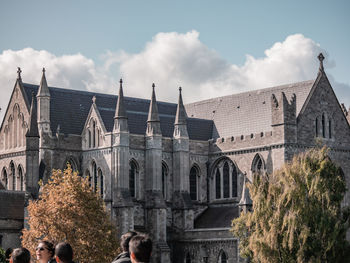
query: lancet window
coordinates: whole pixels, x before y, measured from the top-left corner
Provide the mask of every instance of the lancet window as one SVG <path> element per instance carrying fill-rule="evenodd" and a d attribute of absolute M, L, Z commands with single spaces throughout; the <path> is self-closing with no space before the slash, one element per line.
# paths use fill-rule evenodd
<path fill-rule="evenodd" d="M 228 159 L 224 159 L 218 163 L 214 169 L 215 191 L 215 198 L 217 199 L 221 199 L 232 198 L 237 197 L 238 178 L 238 173 L 237 168 L 234 163 L 230 160 Z"/>

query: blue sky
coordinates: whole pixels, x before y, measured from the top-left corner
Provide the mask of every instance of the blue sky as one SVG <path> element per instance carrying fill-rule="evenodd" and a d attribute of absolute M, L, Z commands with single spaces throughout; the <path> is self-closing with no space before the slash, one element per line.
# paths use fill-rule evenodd
<path fill-rule="evenodd" d="M 319 50 L 325 52 L 327 57 L 326 70 L 337 93 L 350 106 L 350 94 L 349 90 L 350 48 L 350 1 L 208 1 L 79 1 L 34 1 L 2 0 L 0 4 L 0 72 L 1 91 L 8 97 L 8 89 L 12 89 L 15 78 L 16 66 L 23 67 L 23 81 L 39 83 L 41 66 L 46 66 L 49 85 L 113 93 L 114 89 L 109 87 L 122 76 L 130 86 L 130 93 L 126 90 L 125 95 L 147 97 L 150 92 L 140 85 L 144 82 L 153 81 L 160 84 L 164 90 L 159 92 L 160 99 L 176 102 L 176 92 L 167 92 L 167 85 L 188 85 L 188 102 L 214 95 L 227 94 L 312 78 L 316 75 L 317 66 L 305 52 L 316 54 Z M 252 75 L 247 74 L 252 68 L 261 67 L 283 59 L 292 61 L 283 61 L 283 71 L 294 70 L 296 66 L 305 67 L 302 74 L 285 74 L 274 81 L 259 77 L 261 86 L 249 80 L 256 75 L 273 78 L 275 74 L 257 71 Z M 220 72 L 202 80 L 208 73 L 203 69 L 202 59 L 208 72 Z M 271 60 L 267 61 L 266 49 L 275 54 Z M 225 81 L 225 76 L 239 75 L 235 80 Z M 273 47 L 278 42 L 282 43 L 282 52 Z M 254 63 L 250 66 L 246 55 L 251 55 Z M 0 107 L 5 109 L 7 101 L 0 100 Z M 199 62 L 189 66 L 185 62 L 195 60 Z M 217 91 L 207 92 L 214 85 Z M 186 103 L 186 87 L 184 87 L 184 95 Z M 62 81 L 65 72 L 68 77 Z M 295 37 L 287 41 L 289 35 Z M 162 58 L 157 58 L 157 54 L 162 54 Z M 150 82 L 144 85 L 150 88 Z M 26 48 L 32 49 L 21 53 Z M 146 72 L 151 77 L 143 76 Z M 300 52 L 300 62 L 297 58 Z M 146 71 L 151 67 L 152 72 Z M 83 69 L 79 71 L 81 63 Z"/>

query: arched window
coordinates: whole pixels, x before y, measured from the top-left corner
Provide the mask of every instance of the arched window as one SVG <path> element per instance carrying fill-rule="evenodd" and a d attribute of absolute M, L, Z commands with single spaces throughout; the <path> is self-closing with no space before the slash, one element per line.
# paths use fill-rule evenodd
<path fill-rule="evenodd" d="M 92 136 L 93 144 L 93 148 L 97 147 L 96 146 L 96 124 L 94 120 L 93 123 L 93 132 Z"/>
<path fill-rule="evenodd" d="M 253 160 L 252 167 L 252 172 L 254 173 L 258 173 L 262 172 L 265 168 L 264 167 L 264 163 L 261 156 L 258 154 L 256 154 Z"/>
<path fill-rule="evenodd" d="M 230 189 L 229 176 L 230 178 L 229 171 L 229 166 L 227 162 L 225 162 L 223 169 L 223 197 L 225 198 L 229 198 L 230 196 Z"/>
<path fill-rule="evenodd" d="M 325 120 L 325 116 L 326 115 L 322 114 L 322 135 L 324 139 L 326 137 L 326 133 Z"/>
<path fill-rule="evenodd" d="M 232 176 L 231 180 L 232 184 L 232 197 L 237 197 L 237 179 L 238 175 L 236 166 L 235 165 L 232 167 L 232 171 L 231 176 Z"/>
<path fill-rule="evenodd" d="M 11 162 L 10 165 L 11 174 L 12 182 L 12 189 L 10 190 L 16 190 L 16 182 L 15 171 L 15 167 L 13 162 Z"/>
<path fill-rule="evenodd" d="M 97 189 L 98 184 L 97 186 L 98 182 L 97 175 L 97 167 L 95 162 L 93 162 L 92 165 L 92 170 L 93 176 L 92 174 L 93 180 L 94 187 L 93 187 L 95 192 L 96 192 L 98 188 Z"/>
<path fill-rule="evenodd" d="M 104 190 L 104 181 L 103 174 L 101 169 L 98 169 L 98 177 L 99 181 L 98 185 L 99 187 L 98 186 L 100 193 L 101 197 L 103 198 Z"/>
<path fill-rule="evenodd" d="M 89 170 L 86 170 L 85 175 L 86 178 L 88 178 L 88 182 L 90 187 L 91 187 L 91 176 Z"/>
<path fill-rule="evenodd" d="M 318 125 L 318 118 L 316 118 L 315 121 L 315 137 L 318 137 L 318 128 L 319 130 Z"/>
<path fill-rule="evenodd" d="M 191 258 L 189 253 L 186 254 L 186 258 L 185 262 L 187 263 L 191 263 Z"/>
<path fill-rule="evenodd" d="M 233 198 L 237 197 L 238 177 L 238 169 L 234 163 L 233 161 L 228 158 L 224 158 L 217 163 L 214 171 L 215 189 L 215 197 L 216 199 L 227 198 Z"/>
<path fill-rule="evenodd" d="M 18 181 L 19 187 L 17 186 L 18 189 L 17 190 L 23 191 L 24 186 L 23 188 L 24 181 L 23 178 L 23 174 L 21 166 L 19 166 L 18 169 Z"/>
<path fill-rule="evenodd" d="M 162 192 L 164 199 L 167 199 L 167 185 L 168 173 L 168 169 L 165 163 L 163 161 L 162 164 Z"/>
<path fill-rule="evenodd" d="M 5 166 L 2 171 L 2 179 L 5 189 L 8 189 L 8 177 L 7 172 L 5 168 Z"/>
<path fill-rule="evenodd" d="M 220 199 L 221 197 L 221 175 L 219 169 L 216 170 L 215 181 L 216 199 Z"/>
<path fill-rule="evenodd" d="M 197 167 L 193 166 L 190 171 L 190 179 L 189 177 L 190 183 L 190 194 L 191 200 L 197 200 L 198 198 L 198 188 L 197 190 L 198 180 L 199 172 Z"/>
<path fill-rule="evenodd" d="M 329 138 L 332 138 L 332 123 L 330 119 L 329 119 L 328 123 L 329 133 Z"/>
<path fill-rule="evenodd" d="M 219 263 L 227 263 L 227 258 L 228 260 L 227 255 L 223 250 L 221 250 L 219 255 L 218 262 Z"/>
<path fill-rule="evenodd" d="M 91 132 L 92 131 L 88 130 L 88 144 L 90 149 L 92 145 L 91 143 L 92 141 L 91 138 L 92 140 L 91 136 Z"/>
<path fill-rule="evenodd" d="M 68 167 L 68 164 L 70 164 L 72 171 L 77 172 L 78 172 L 78 167 L 77 163 L 74 158 L 75 157 L 71 156 L 67 159 L 65 160 L 67 160 L 65 164 L 65 169 L 69 168 Z"/>
<path fill-rule="evenodd" d="M 137 193 L 136 192 L 137 186 L 136 188 L 137 177 L 138 171 L 136 162 L 133 159 L 129 164 L 129 188 L 131 197 L 136 197 Z"/>

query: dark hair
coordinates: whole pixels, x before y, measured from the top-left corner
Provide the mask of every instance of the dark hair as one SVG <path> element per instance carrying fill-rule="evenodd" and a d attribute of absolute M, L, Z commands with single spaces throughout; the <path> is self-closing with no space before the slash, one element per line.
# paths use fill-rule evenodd
<path fill-rule="evenodd" d="M 132 237 L 136 236 L 137 234 L 137 233 L 133 231 L 130 231 L 126 233 L 121 236 L 120 245 L 124 252 L 128 252 L 129 250 L 129 243 Z"/>
<path fill-rule="evenodd" d="M 135 236 L 130 240 L 129 245 L 130 254 L 133 253 L 135 257 L 135 259 L 139 262 L 150 262 L 150 260 L 152 249 L 152 242 L 150 238 L 146 235 L 142 235 L 140 234 Z"/>
<path fill-rule="evenodd" d="M 13 251 L 13 249 L 11 248 L 7 248 L 5 252 L 5 258 L 8 259 L 10 258 L 11 254 Z"/>
<path fill-rule="evenodd" d="M 18 248 L 14 249 L 11 255 L 11 256 L 13 263 L 30 263 L 30 257 L 31 259 L 30 252 L 25 248 Z"/>
<path fill-rule="evenodd" d="M 51 255 L 51 257 L 54 257 L 55 251 L 55 249 L 53 243 L 50 242 L 46 240 L 42 240 L 37 244 L 44 244 L 47 249 Z"/>
<path fill-rule="evenodd" d="M 72 261 L 73 257 L 73 252 L 72 248 L 69 243 L 64 242 L 60 242 L 62 243 L 57 244 L 55 249 L 55 253 L 56 255 L 59 259 L 61 261 L 64 263 L 69 263 Z"/>

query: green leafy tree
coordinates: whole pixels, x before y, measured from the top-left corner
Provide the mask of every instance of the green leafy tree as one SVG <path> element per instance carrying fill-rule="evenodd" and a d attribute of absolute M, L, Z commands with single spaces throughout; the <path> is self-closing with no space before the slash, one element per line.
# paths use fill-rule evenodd
<path fill-rule="evenodd" d="M 5 253 L 4 249 L 0 247 L 0 263 L 6 263 Z"/>
<path fill-rule="evenodd" d="M 63 241 L 70 243 L 74 251 L 74 258 L 81 263 L 102 262 L 111 262 L 118 252 L 118 242 L 116 238 L 116 230 L 111 221 L 99 193 L 94 192 L 89 185 L 88 180 L 77 175 L 77 172 L 73 172 L 69 164 L 68 168 L 63 171 L 59 170 L 53 170 L 51 178 L 47 184 L 43 185 L 39 200 L 30 201 L 28 207 L 29 221 L 28 219 L 29 229 L 23 229 L 22 245 L 30 250 L 31 254 L 35 256 L 35 248 L 39 240 L 44 239 L 56 243 Z"/>
<path fill-rule="evenodd" d="M 349 219 L 350 211 L 349 207 L 340 207 L 346 191 L 345 177 L 341 169 L 328 158 L 326 147 L 321 149 L 314 149 L 302 154 L 296 155 L 291 163 L 286 164 L 279 170 L 270 175 L 265 174 L 255 175 L 252 182 L 248 186 L 253 204 L 253 210 L 232 221 L 232 231 L 234 235 L 240 238 L 240 251 L 242 257 L 249 257 L 252 262 L 292 262 L 333 262 L 350 262 L 350 248 L 349 243 L 346 239 L 346 232 L 349 227 Z"/>

